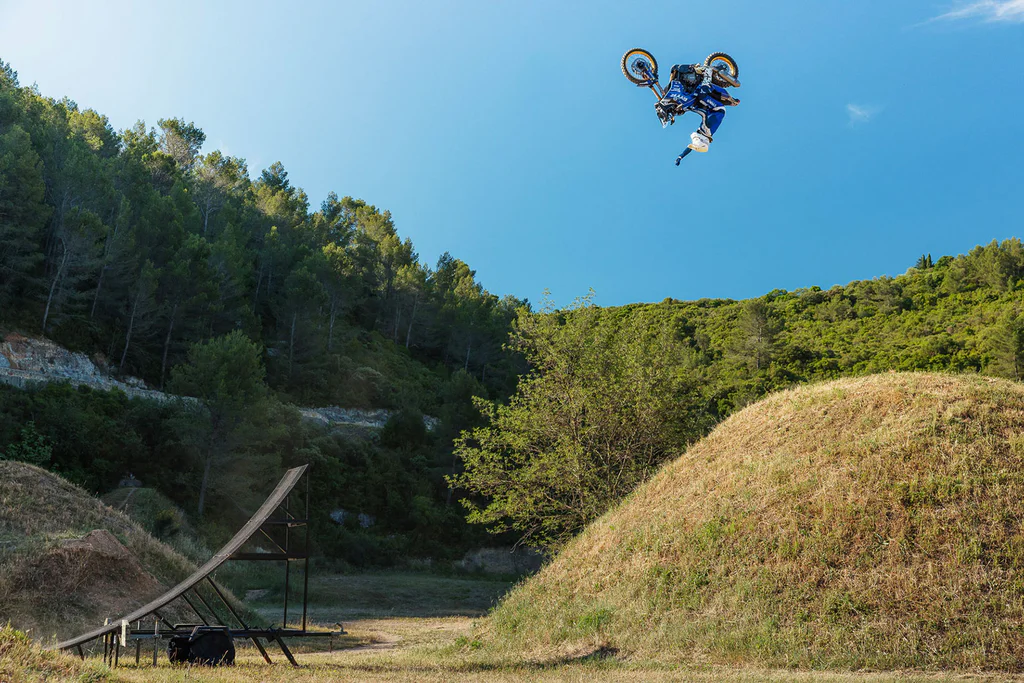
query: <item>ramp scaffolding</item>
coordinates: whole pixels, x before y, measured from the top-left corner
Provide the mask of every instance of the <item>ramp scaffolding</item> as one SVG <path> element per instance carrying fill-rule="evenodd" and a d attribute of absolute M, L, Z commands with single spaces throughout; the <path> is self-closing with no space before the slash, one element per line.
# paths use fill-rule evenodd
<path fill-rule="evenodd" d="M 249 639 L 268 663 L 273 663 L 262 641 L 276 642 L 291 665 L 298 665 L 285 641 L 290 638 L 332 637 L 345 631 L 307 631 L 309 559 L 309 489 L 308 464 L 287 471 L 265 502 L 233 538 L 191 575 L 158 598 L 112 622 L 58 644 L 53 648 L 61 650 L 75 650 L 84 658 L 83 646 L 102 637 L 104 661 L 117 666 L 121 649 L 134 641 L 136 662 L 140 661 L 142 641 L 153 640 L 153 664 L 157 663 L 159 642 L 174 637 L 188 637 L 195 628 L 226 631 L 234 638 Z M 283 614 L 280 628 L 265 628 L 249 625 L 211 575 L 228 560 L 284 562 Z M 289 627 L 289 598 L 291 587 L 292 563 L 302 563 L 302 594 L 301 617 L 293 627 Z M 170 623 L 160 612 L 179 599 L 202 623 Z M 291 502 L 293 489 L 305 477 L 305 497 L 301 517 L 294 514 Z M 246 547 L 259 534 L 261 542 L 269 542 L 271 550 Z M 227 624 L 213 607 L 218 602 L 236 624 Z M 206 587 L 207 596 L 200 592 L 200 587 Z"/>

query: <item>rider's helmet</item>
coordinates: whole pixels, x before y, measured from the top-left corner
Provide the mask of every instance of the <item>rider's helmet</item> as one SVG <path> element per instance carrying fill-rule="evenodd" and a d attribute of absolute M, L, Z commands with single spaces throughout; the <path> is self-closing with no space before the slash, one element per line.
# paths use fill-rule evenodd
<path fill-rule="evenodd" d="M 692 90 L 698 86 L 701 81 L 701 79 L 697 72 L 698 65 L 690 64 L 683 65 L 673 65 L 670 76 L 671 80 L 680 81 L 686 90 Z"/>

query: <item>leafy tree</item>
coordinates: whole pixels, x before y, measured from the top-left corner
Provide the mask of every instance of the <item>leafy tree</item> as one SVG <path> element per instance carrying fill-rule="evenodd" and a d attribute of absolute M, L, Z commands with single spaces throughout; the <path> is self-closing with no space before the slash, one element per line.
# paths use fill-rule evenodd
<path fill-rule="evenodd" d="M 202 216 L 202 235 L 207 236 L 210 231 L 210 220 L 221 211 L 231 198 L 241 197 L 249 189 L 248 170 L 245 160 L 223 155 L 220 151 L 215 151 L 201 158 L 195 169 L 192 197 Z"/>
<path fill-rule="evenodd" d="M 118 366 L 119 370 L 123 372 L 133 336 L 142 328 L 151 326 L 150 316 L 157 311 L 155 296 L 159 279 L 159 273 L 151 261 L 147 260 L 142 265 L 135 282 L 134 290 L 130 299 L 130 306 L 127 312 L 127 322 L 124 345 Z"/>
<path fill-rule="evenodd" d="M 986 367 L 987 371 L 993 374 L 1017 380 L 1024 378 L 1024 317 L 1016 311 L 1007 311 L 999 319 L 996 325 L 991 328 L 986 336 L 986 345 L 991 358 Z"/>
<path fill-rule="evenodd" d="M 81 287 L 95 270 L 101 261 L 101 251 L 106 229 L 99 217 L 91 211 L 74 209 L 60 219 L 60 224 L 53 237 L 54 242 L 51 269 L 42 320 L 41 329 L 46 332 L 52 317 L 61 317 L 69 312 L 65 310 L 68 305 L 76 306 L 85 301 L 87 294 Z"/>
<path fill-rule="evenodd" d="M 10 64 L 0 60 L 0 87 L 9 88 L 16 88 L 19 86 L 18 75 L 17 73 Z"/>
<path fill-rule="evenodd" d="M 186 429 L 190 443 L 199 451 L 203 470 L 197 509 L 199 515 L 203 515 L 207 491 L 215 463 L 223 461 L 234 449 L 245 443 L 250 436 L 252 424 L 258 421 L 267 408 L 267 388 L 264 382 L 265 373 L 260 359 L 262 351 L 259 345 L 252 342 L 238 331 L 191 346 L 187 363 L 174 367 L 169 388 L 174 392 L 199 399 L 187 419 Z"/>
<path fill-rule="evenodd" d="M 732 350 L 736 357 L 756 372 L 767 366 L 774 357 L 780 324 L 768 302 L 763 299 L 751 299 L 743 303 L 737 328 L 737 338 Z"/>
<path fill-rule="evenodd" d="M 192 170 L 198 158 L 201 149 L 206 139 L 205 133 L 192 122 L 186 123 L 182 118 L 173 118 L 171 119 L 160 119 L 157 123 L 161 130 L 160 143 L 161 150 L 172 158 L 181 170 L 187 173 Z"/>
<path fill-rule="evenodd" d="M 43 436 L 38 433 L 34 422 L 30 421 L 22 428 L 19 441 L 8 445 L 4 451 L 0 451 L 0 458 L 19 461 L 39 466 L 46 466 L 51 462 L 52 449 Z"/>
<path fill-rule="evenodd" d="M 456 451 L 465 469 L 449 481 L 473 495 L 463 501 L 469 510 L 469 521 L 488 525 L 497 532 L 515 530 L 527 544 L 554 550 L 624 496 L 686 442 L 679 430 L 680 420 L 672 419 L 679 398 L 686 393 L 686 380 L 672 370 L 685 353 L 668 328 L 622 327 L 603 323 L 599 311 L 587 297 L 562 313 L 549 308 L 539 315 L 522 310 L 515 324 L 513 342 L 531 366 L 508 406 L 476 401 L 490 424 L 465 432 L 456 442 Z"/>
<path fill-rule="evenodd" d="M 9 306 L 18 286 L 24 287 L 29 284 L 37 266 L 43 259 L 44 255 L 40 247 L 42 231 L 51 209 L 44 203 L 44 185 L 41 160 L 32 147 L 29 135 L 19 125 L 14 125 L 0 135 L 0 303 Z"/>

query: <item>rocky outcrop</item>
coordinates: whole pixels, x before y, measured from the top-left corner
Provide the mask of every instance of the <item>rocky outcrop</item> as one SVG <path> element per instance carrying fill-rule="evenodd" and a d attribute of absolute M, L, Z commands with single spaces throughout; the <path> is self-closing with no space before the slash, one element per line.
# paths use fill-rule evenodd
<path fill-rule="evenodd" d="M 323 408 L 299 408 L 302 415 L 307 419 L 321 424 L 325 426 L 344 426 L 360 428 L 377 429 L 383 428 L 394 412 L 386 409 L 369 410 L 351 409 L 336 407 L 325 407 Z M 440 419 L 424 415 L 423 420 L 427 430 L 432 431 L 440 425 Z"/>
<path fill-rule="evenodd" d="M 119 390 L 132 397 L 142 397 L 165 401 L 176 397 L 148 388 L 142 380 L 132 377 L 115 378 L 83 353 L 71 352 L 49 340 L 10 334 L 0 344 L 0 382 L 22 388 L 34 383 L 62 382 L 104 390 Z"/>
<path fill-rule="evenodd" d="M 141 397 L 160 401 L 181 400 L 190 401 L 195 399 L 173 395 L 151 389 L 140 379 L 127 376 L 114 377 L 105 367 L 101 358 L 91 359 L 83 353 L 72 352 L 47 339 L 27 337 L 15 334 L 10 334 L 0 342 L 0 382 L 22 388 L 34 383 L 62 382 L 104 390 L 119 390 L 131 397 Z M 298 408 L 304 418 L 331 427 L 378 430 L 382 429 L 394 412 L 385 409 L 371 410 L 349 409 L 335 407 L 319 408 Z M 424 416 L 424 423 L 428 431 L 436 429 L 440 422 L 436 417 Z"/>
<path fill-rule="evenodd" d="M 376 517 L 362 512 L 356 513 L 339 508 L 332 511 L 329 515 L 332 521 L 339 525 L 343 525 L 347 519 L 354 518 L 360 527 L 365 529 L 373 526 L 376 522 Z"/>

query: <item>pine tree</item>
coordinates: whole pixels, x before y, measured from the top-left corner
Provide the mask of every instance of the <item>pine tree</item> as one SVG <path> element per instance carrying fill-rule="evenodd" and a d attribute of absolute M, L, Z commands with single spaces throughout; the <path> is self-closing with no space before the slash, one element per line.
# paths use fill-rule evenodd
<path fill-rule="evenodd" d="M 30 137 L 19 125 L 13 125 L 0 138 L 0 302 L 10 302 L 18 288 L 22 289 L 35 282 L 37 267 L 43 260 L 41 233 L 51 209 L 43 202 L 45 187 L 42 174 L 42 162 L 32 147 Z"/>

